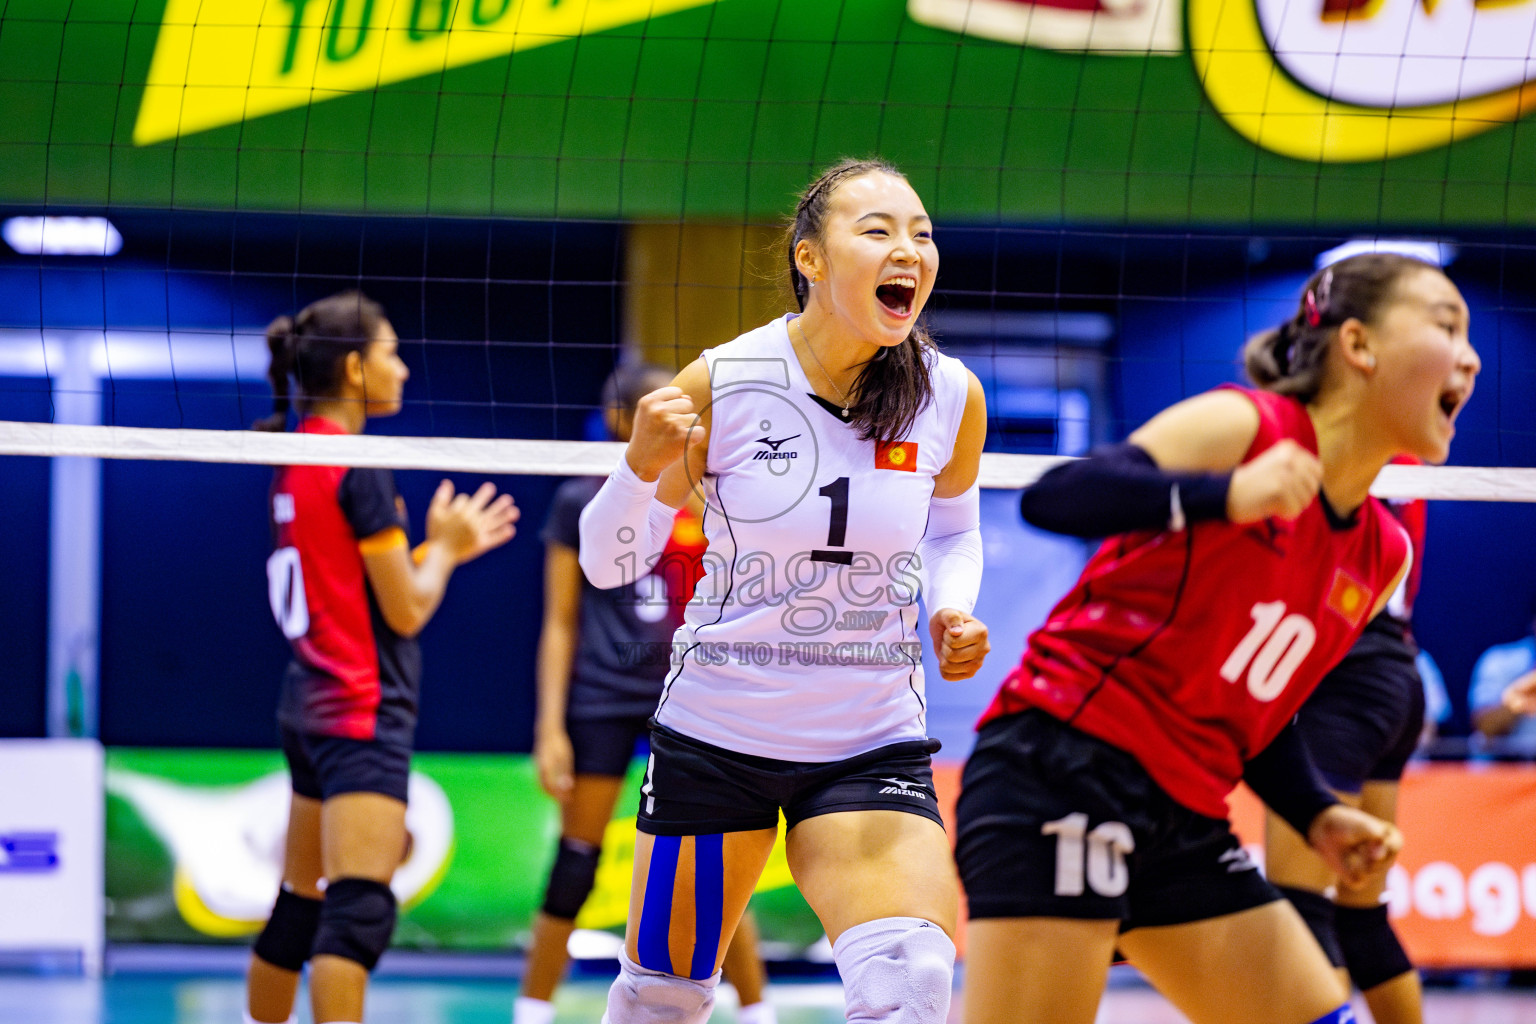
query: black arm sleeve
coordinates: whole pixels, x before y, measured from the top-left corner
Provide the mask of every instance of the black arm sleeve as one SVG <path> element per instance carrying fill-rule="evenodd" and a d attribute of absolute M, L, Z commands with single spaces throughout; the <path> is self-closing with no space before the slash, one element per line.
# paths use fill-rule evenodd
<path fill-rule="evenodd" d="M 1103 537 L 1145 529 L 1182 529 L 1185 523 L 1225 518 L 1229 475 L 1164 472 L 1146 451 L 1128 442 L 1094 449 L 1087 457 L 1054 467 L 1023 492 L 1019 508 L 1025 521 L 1043 530 L 1081 537 Z"/>
<path fill-rule="evenodd" d="M 1311 823 L 1320 813 L 1339 802 L 1324 782 L 1294 721 L 1283 728 L 1271 744 L 1246 763 L 1243 779 L 1266 805 L 1306 839 Z"/>

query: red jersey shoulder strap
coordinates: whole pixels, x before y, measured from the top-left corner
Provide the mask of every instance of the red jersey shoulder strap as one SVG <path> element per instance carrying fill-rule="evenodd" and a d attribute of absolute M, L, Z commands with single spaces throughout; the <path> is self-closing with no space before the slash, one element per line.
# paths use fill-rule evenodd
<path fill-rule="evenodd" d="M 1283 439 L 1292 439 L 1316 455 L 1317 445 L 1315 431 L 1304 405 L 1295 398 L 1260 389 L 1251 388 L 1233 384 L 1225 384 L 1216 389 L 1236 391 L 1250 400 L 1258 411 L 1260 422 L 1258 431 L 1243 461 L 1248 461 Z"/>

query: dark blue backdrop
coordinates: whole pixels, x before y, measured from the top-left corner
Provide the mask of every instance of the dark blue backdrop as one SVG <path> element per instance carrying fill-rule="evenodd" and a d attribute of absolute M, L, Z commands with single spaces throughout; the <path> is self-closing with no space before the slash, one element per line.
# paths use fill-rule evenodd
<path fill-rule="evenodd" d="M 378 433 L 546 438 L 585 437 L 601 380 L 614 363 L 622 336 L 622 229 L 609 224 L 530 224 L 115 212 L 128 246 L 110 261 L 0 257 L 0 326 L 246 331 L 328 292 L 359 284 L 388 307 L 412 373 L 405 413 L 370 425 Z M 104 464 L 101 735 L 112 744 L 267 746 L 286 647 L 270 621 L 262 566 L 269 547 L 263 510 L 270 471 L 260 467 L 111 461 Z M 1170 402 L 1237 376 L 1236 353 L 1244 337 L 1288 312 L 1316 254 L 1344 236 L 1292 238 L 961 227 L 939 231 L 945 263 L 933 308 L 1102 312 L 1114 317 L 1119 331 L 1106 350 L 1111 366 L 1109 433 L 1118 438 Z M 531 742 L 533 657 L 541 609 L 542 550 L 537 537 L 556 479 L 512 478 L 494 481 L 516 495 L 524 516 L 517 540 L 460 572 L 423 638 L 426 673 L 419 745 L 426 750 L 526 750 Z M 1486 645 L 1520 636 L 1530 619 L 1536 551 L 1536 509 L 1524 505 L 1437 502 L 1433 505 L 1418 632 L 1441 665 L 1458 708 L 1472 661 Z M 1451 269 L 1473 307 L 1473 336 L 1486 364 L 1477 397 L 1462 420 L 1452 462 L 1470 465 L 1536 465 L 1536 437 L 1527 420 L 1536 369 L 1536 322 L 1521 293 L 1536 259 L 1511 239 L 1471 239 Z M 49 465 L 41 459 L 0 458 L 0 499 L 10 535 L 0 550 L 5 698 L 0 701 L 0 736 L 43 733 Z M 269 394 L 261 382 L 109 380 L 105 421 L 135 425 L 239 429 L 268 410 Z M 0 378 L 0 419 L 50 419 L 49 383 L 37 378 Z M 436 476 L 404 471 L 397 476 L 417 530 Z"/>

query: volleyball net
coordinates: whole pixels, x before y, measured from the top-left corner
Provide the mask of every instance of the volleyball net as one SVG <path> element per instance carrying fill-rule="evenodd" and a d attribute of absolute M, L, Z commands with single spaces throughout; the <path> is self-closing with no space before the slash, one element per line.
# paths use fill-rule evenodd
<path fill-rule="evenodd" d="M 818 170 L 846 156 L 881 156 L 902 168 L 934 217 L 942 267 L 926 314 L 938 342 L 982 380 L 990 415 L 982 475 L 993 572 L 1061 593 L 1080 549 L 1021 532 L 1009 494 L 1055 461 L 1122 438 L 1167 405 L 1240 377 L 1243 339 L 1292 315 L 1306 276 L 1346 246 L 1407 248 L 1443 265 L 1465 293 L 1484 370 L 1445 467 L 1388 467 L 1376 493 L 1437 499 L 1426 575 L 1427 639 L 1463 674 L 1479 648 L 1527 622 L 1522 566 L 1536 561 L 1533 394 L 1536 384 L 1536 149 L 1520 119 L 1536 5 L 1181 0 L 1136 4 L 1043 0 L 475 0 L 327 0 L 304 3 L 96 0 L 89 4 L 8 3 L 0 17 L 0 295 L 0 502 L 19 511 L 0 571 L 38 585 L 11 587 L 0 613 L 41 636 L 61 620 L 50 593 L 77 608 L 76 628 L 51 639 L 49 685 L 63 694 L 74 650 L 101 647 L 104 715 L 147 701 L 170 715 L 236 651 L 261 651 L 250 678 L 275 678 L 285 653 L 264 617 L 265 465 L 311 463 L 396 467 L 408 505 L 419 513 L 429 491 L 413 470 L 496 478 L 525 508 L 524 540 L 547 512 L 557 476 L 606 473 L 618 458 L 599 410 L 603 378 L 624 361 L 676 367 L 789 309 L 781 221 Z M 355 437 L 272 435 L 248 429 L 272 410 L 263 329 L 273 318 L 350 288 L 383 304 L 411 373 L 402 410 Z M 444 616 L 439 627 L 473 657 L 451 663 L 454 678 L 488 680 L 472 699 L 510 702 L 494 681 L 510 673 L 478 630 L 492 619 L 531 651 L 540 546 L 517 541 L 499 555 L 516 585 L 464 584 L 487 611 Z M 496 714 L 465 719 L 453 745 L 499 750 Z M 112 727 L 132 742 L 209 727 L 189 718 L 183 731 Z M 270 697 L 252 688 L 251 706 L 224 719 L 266 721 Z M 1007 560 L 1024 549 L 1054 551 L 1050 570 Z M 218 742 L 265 743 L 253 729 Z"/>
<path fill-rule="evenodd" d="M 521 476 L 607 475 L 625 447 L 617 442 L 492 440 L 440 437 L 421 438 L 224 432 L 192 429 L 118 427 L 0 421 L 0 455 L 97 458 L 269 465 L 325 465 Z M 1536 470 L 1501 467 L 1439 467 L 1390 465 L 1382 470 L 1371 493 L 1385 499 L 1536 502 Z M 984 452 L 978 482 L 982 488 L 1013 489 L 1029 486 L 1045 471 L 1072 457 L 1017 455 Z"/>

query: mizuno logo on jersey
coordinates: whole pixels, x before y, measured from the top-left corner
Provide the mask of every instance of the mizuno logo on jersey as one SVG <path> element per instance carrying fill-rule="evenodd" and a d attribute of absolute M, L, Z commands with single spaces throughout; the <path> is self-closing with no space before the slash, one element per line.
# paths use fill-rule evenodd
<path fill-rule="evenodd" d="M 894 784 L 883 788 L 877 792 L 881 795 L 889 794 L 909 797 L 921 800 L 927 800 L 927 795 L 920 790 L 910 788 L 912 784 L 904 780 L 895 778 L 888 778 L 880 780 Z"/>
<path fill-rule="evenodd" d="M 754 460 L 783 460 L 794 459 L 798 457 L 798 453 L 793 451 L 779 451 L 782 445 L 801 436 L 797 434 L 774 441 L 767 436 L 757 439 L 757 443 L 768 445 L 769 450 L 761 450 L 755 453 Z"/>

